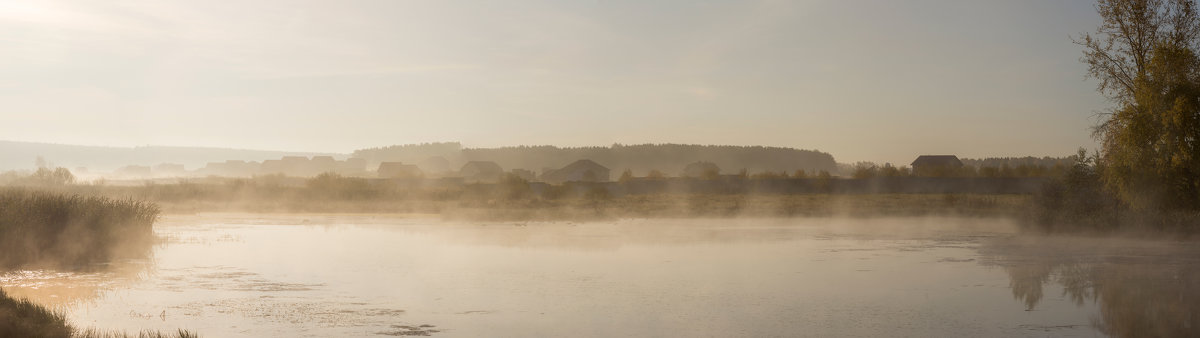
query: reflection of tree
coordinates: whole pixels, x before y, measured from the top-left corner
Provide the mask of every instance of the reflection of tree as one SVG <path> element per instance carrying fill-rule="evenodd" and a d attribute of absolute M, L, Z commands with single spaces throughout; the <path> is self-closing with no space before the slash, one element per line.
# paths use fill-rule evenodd
<path fill-rule="evenodd" d="M 1095 277 L 1093 290 L 1100 305 L 1102 319 L 1094 323 L 1102 332 L 1119 337 L 1141 336 L 1148 337 L 1200 337 L 1200 300 L 1200 277 L 1197 273 L 1198 265 L 1142 264 L 1114 264 L 1094 268 L 1092 273 Z"/>
<path fill-rule="evenodd" d="M 1094 276 L 1092 273 L 1096 267 L 1090 264 L 1064 264 L 1059 267 L 1060 273 L 1058 277 L 1057 282 L 1064 287 L 1064 294 L 1069 295 L 1077 306 L 1083 306 L 1086 301 L 1096 301 L 1096 295 L 1094 291 L 1092 280 Z"/>
<path fill-rule="evenodd" d="M 1009 274 L 1013 297 L 1023 302 L 1027 310 L 1033 310 L 1043 298 L 1045 284 L 1053 282 L 1063 287 L 1063 294 L 1080 306 L 1090 302 L 1095 303 L 1100 309 L 1100 318 L 1093 318 L 1093 326 L 1105 334 L 1118 337 L 1200 337 L 1200 249 L 1155 244 L 1130 246 L 1108 244 L 1083 248 L 1061 243 L 1038 242 L 1019 245 L 992 245 L 984 248 L 985 261 L 1001 266 Z"/>
<path fill-rule="evenodd" d="M 1039 265 L 1019 265 L 1019 266 L 1004 267 L 1010 278 L 1010 285 L 1014 298 L 1024 301 L 1027 310 L 1031 310 L 1040 302 L 1043 297 L 1043 285 L 1049 281 L 1052 270 L 1050 267 Z"/>

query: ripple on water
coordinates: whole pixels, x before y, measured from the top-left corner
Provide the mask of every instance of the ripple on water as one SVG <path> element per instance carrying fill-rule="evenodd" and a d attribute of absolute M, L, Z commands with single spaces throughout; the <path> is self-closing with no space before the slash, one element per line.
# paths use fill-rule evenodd
<path fill-rule="evenodd" d="M 440 330 L 435 329 L 437 326 L 426 324 L 416 326 L 410 325 L 392 325 L 392 330 L 388 331 L 378 332 L 375 334 L 393 336 L 430 336 L 434 333 L 440 332 Z"/>
<path fill-rule="evenodd" d="M 405 314 L 406 310 L 363 306 L 358 303 L 343 303 L 324 301 L 307 301 L 303 300 L 261 296 L 259 297 L 229 298 L 212 301 L 200 301 L 174 306 L 173 309 L 186 316 L 203 317 L 210 313 L 239 316 L 264 321 L 291 324 L 317 325 L 327 327 L 345 327 L 364 326 L 392 320 L 396 317 Z"/>
<path fill-rule="evenodd" d="M 184 269 L 160 269 L 158 278 L 163 290 L 180 291 L 193 289 L 212 290 L 271 292 L 302 291 L 310 291 L 322 287 L 324 283 L 298 283 L 277 281 L 268 279 L 257 273 L 248 271 L 244 269 L 225 266 L 201 266 Z"/>

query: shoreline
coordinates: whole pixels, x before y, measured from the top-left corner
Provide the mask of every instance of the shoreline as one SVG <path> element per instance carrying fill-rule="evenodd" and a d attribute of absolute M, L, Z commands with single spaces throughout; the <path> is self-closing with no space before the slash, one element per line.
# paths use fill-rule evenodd
<path fill-rule="evenodd" d="M 694 195 L 633 195 L 607 198 L 537 199 L 469 199 L 447 200 L 403 199 L 345 200 L 319 199 L 289 200 L 252 199 L 155 201 L 166 214 L 227 213 L 296 214 L 389 214 L 463 220 L 575 220 L 637 218 L 728 218 L 751 217 L 775 218 L 811 217 L 962 216 L 1020 216 L 1031 199 L 1028 195 L 950 194 L 770 195 L 699 194 Z"/>

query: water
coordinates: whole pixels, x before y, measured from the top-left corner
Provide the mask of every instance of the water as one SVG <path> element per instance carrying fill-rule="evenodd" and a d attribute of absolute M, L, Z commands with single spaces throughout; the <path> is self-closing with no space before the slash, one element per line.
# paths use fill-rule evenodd
<path fill-rule="evenodd" d="M 307 337 L 412 335 L 457 336 L 1075 336 L 1089 337 L 1129 331 L 1189 334 L 1195 320 L 1196 253 L 1188 244 L 1071 238 L 1033 239 L 1016 235 L 1012 221 L 946 218 L 872 219 L 638 220 L 586 223 L 461 223 L 380 216 L 232 215 L 166 216 L 155 227 L 167 240 L 148 261 L 118 262 L 97 273 L 22 271 L 1 275 L 0 285 L 13 294 L 65 309 L 76 325 L 127 330 L 187 328 L 208 337 Z"/>

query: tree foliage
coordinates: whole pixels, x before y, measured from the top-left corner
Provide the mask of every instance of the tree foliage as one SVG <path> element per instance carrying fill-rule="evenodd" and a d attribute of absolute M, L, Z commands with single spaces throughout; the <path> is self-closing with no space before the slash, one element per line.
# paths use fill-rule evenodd
<path fill-rule="evenodd" d="M 1152 207 L 1200 208 L 1200 78 L 1200 61 L 1196 53 L 1200 35 L 1200 24 L 1194 3 L 1190 0 L 1099 0 L 1096 7 L 1103 20 L 1096 32 L 1083 35 L 1074 42 L 1084 47 L 1084 56 L 1081 60 L 1088 65 L 1089 75 L 1098 81 L 1098 90 L 1114 103 L 1113 110 L 1103 116 L 1095 131 L 1103 146 L 1099 164 L 1104 185 L 1136 210 Z"/>

